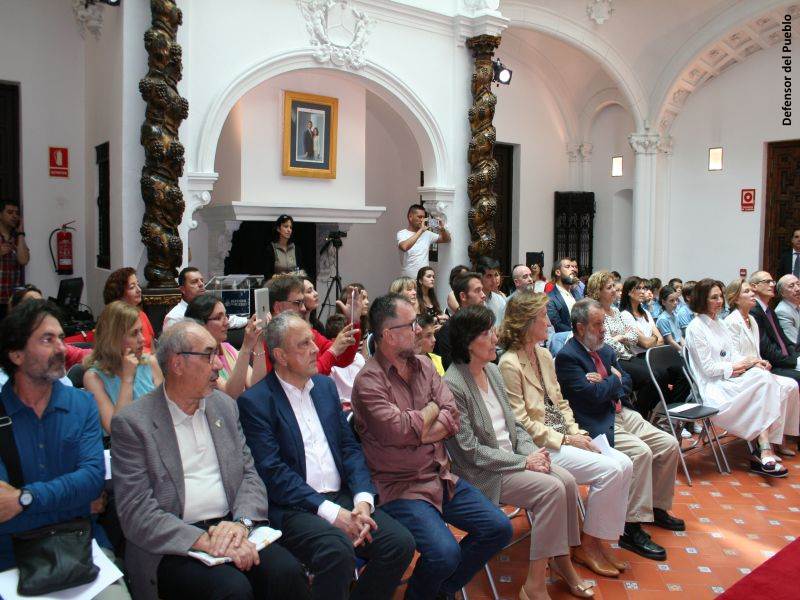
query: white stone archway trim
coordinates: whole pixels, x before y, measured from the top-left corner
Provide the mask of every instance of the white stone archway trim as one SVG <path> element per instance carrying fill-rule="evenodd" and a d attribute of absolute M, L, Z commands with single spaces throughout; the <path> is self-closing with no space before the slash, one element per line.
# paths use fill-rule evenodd
<path fill-rule="evenodd" d="M 511 27 L 529 28 L 552 36 L 580 49 L 595 59 L 606 71 L 619 88 L 634 119 L 637 130 L 643 130 L 648 113 L 647 96 L 637 76 L 617 50 L 594 32 L 575 21 L 544 7 L 532 6 L 522 0 L 510 0 L 503 3 L 502 11 L 504 16 L 509 18 Z"/>
<path fill-rule="evenodd" d="M 369 59 L 358 72 L 344 71 L 334 66 L 320 64 L 313 58 L 313 49 L 302 49 L 283 52 L 257 62 L 234 77 L 213 102 L 202 124 L 194 157 L 197 172 L 213 173 L 217 145 L 224 123 L 230 111 L 242 96 L 262 82 L 287 72 L 305 69 L 327 69 L 363 80 L 365 87 L 385 100 L 405 120 L 418 144 L 427 180 L 436 185 L 453 186 L 449 180 L 452 167 L 447 147 L 440 127 L 436 119 L 422 100 L 397 74 Z"/>
<path fill-rule="evenodd" d="M 742 62 L 760 50 L 779 43 L 783 38 L 779 23 L 786 12 L 791 11 L 795 20 L 800 19 L 800 3 L 783 0 L 760 0 L 756 2 L 746 2 L 738 3 L 710 21 L 693 35 L 672 58 L 662 72 L 650 100 L 650 122 L 662 133 L 667 133 L 691 94 L 710 79 Z"/>

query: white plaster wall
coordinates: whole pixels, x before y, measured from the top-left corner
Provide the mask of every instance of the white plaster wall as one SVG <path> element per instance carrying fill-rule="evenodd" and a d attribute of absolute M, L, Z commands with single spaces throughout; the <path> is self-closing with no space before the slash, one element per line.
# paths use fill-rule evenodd
<path fill-rule="evenodd" d="M 617 194 L 623 189 L 633 189 L 635 160 L 633 153 L 626 136 L 634 131 L 635 123 L 629 113 L 619 105 L 613 104 L 603 109 L 596 117 L 591 127 L 589 140 L 593 145 L 591 168 L 591 191 L 595 192 L 594 251 L 594 270 L 616 270 L 625 275 L 630 274 L 632 267 L 632 217 L 630 204 Z M 623 176 L 611 177 L 612 156 L 623 156 Z"/>
<path fill-rule="evenodd" d="M 751 273 L 760 265 L 765 176 L 766 142 L 800 138 L 800 118 L 790 127 L 782 127 L 779 109 L 783 102 L 783 73 L 780 69 L 780 49 L 776 47 L 761 52 L 710 82 L 692 95 L 673 125 L 674 151 L 671 167 L 671 200 L 669 214 L 669 245 L 667 254 L 668 276 L 680 276 L 685 279 L 713 276 L 726 281 L 738 276 L 739 268 L 744 267 Z M 722 146 L 724 150 L 723 172 L 708 172 L 708 147 Z M 740 192 L 742 188 L 756 188 L 756 211 L 748 213 L 740 212 Z"/>
<path fill-rule="evenodd" d="M 85 182 L 84 43 L 77 31 L 70 3 L 56 0 L 25 2 L 14 0 L 0 0 L 0 80 L 20 83 L 21 184 L 24 224 L 32 257 L 26 269 L 26 280 L 41 288 L 44 294 L 55 296 L 60 278 L 54 270 L 47 245 L 49 232 L 65 222 L 75 220 L 78 230 L 73 243 L 75 276 L 84 276 L 86 268 L 85 238 L 88 226 L 84 210 Z M 69 148 L 70 178 L 50 178 L 48 172 L 48 146 L 60 146 Z"/>
<path fill-rule="evenodd" d="M 365 107 L 365 88 L 358 82 L 344 76 L 309 70 L 284 74 L 261 84 L 243 97 L 239 104 L 242 122 L 241 145 L 241 198 L 242 202 L 311 206 L 364 207 Z M 283 127 L 283 91 L 305 92 L 337 98 L 339 102 L 336 179 L 283 176 L 282 171 Z"/>
<path fill-rule="evenodd" d="M 554 191 L 566 191 L 568 178 L 568 163 L 565 144 L 563 123 L 545 82 L 527 69 L 516 67 L 514 71 L 512 85 L 493 88 L 498 98 L 494 121 L 498 142 L 518 144 L 515 168 L 515 194 L 519 199 L 514 208 L 512 252 L 516 252 L 517 261 L 523 260 L 526 252 L 544 250 L 546 266 L 553 261 L 553 222 Z"/>
<path fill-rule="evenodd" d="M 345 286 L 348 282 L 357 281 L 364 284 L 371 299 L 388 292 L 389 283 L 399 274 L 400 268 L 399 256 L 395 240 L 396 232 L 407 225 L 406 215 L 408 206 L 418 201 L 417 190 L 421 166 L 419 150 L 407 126 L 391 108 L 373 94 L 368 93 L 366 117 L 366 199 L 368 205 L 385 206 L 387 210 L 375 224 L 354 224 L 350 229 L 340 254 L 340 272 Z M 440 280 L 437 291 L 443 300 L 447 285 L 446 274 Z M 441 261 L 433 266 L 441 273 Z M 440 253 L 446 246 L 441 244 Z"/>

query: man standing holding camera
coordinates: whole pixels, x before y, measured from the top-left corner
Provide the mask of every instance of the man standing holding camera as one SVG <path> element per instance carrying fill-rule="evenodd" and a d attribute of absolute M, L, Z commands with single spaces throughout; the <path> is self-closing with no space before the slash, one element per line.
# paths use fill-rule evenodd
<path fill-rule="evenodd" d="M 408 227 L 397 232 L 397 243 L 400 253 L 400 258 L 403 275 L 416 279 L 419 269 L 429 264 L 428 257 L 430 246 L 434 243 L 447 243 L 451 241 L 451 236 L 442 223 L 437 229 L 438 233 L 431 230 L 430 226 L 439 225 L 438 221 L 429 225 L 425 208 L 420 204 L 412 204 L 407 211 Z"/>

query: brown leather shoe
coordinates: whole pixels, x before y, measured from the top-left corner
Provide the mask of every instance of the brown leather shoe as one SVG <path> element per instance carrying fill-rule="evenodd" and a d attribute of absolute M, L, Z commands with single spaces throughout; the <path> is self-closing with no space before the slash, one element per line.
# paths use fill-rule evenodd
<path fill-rule="evenodd" d="M 574 562 L 582 565 L 588 568 L 596 574 L 607 577 L 617 577 L 620 575 L 620 571 L 612 564 L 604 560 L 601 562 L 586 554 L 580 546 L 574 549 L 572 557 Z"/>

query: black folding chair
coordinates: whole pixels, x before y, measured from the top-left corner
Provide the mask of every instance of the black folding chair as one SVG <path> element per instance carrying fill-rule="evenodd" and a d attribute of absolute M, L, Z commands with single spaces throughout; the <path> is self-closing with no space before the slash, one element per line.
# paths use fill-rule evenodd
<path fill-rule="evenodd" d="M 692 486 L 691 478 L 684 457 L 692 452 L 701 450 L 702 446 L 697 446 L 684 450 L 681 445 L 681 438 L 676 432 L 674 420 L 686 421 L 691 423 L 700 422 L 702 428 L 700 436 L 707 438 L 720 473 L 731 472 L 726 456 L 717 436 L 711 418 L 719 412 L 716 408 L 703 406 L 701 396 L 690 366 L 687 352 L 684 347 L 683 353 L 678 355 L 682 362 L 683 371 L 690 385 L 691 397 L 696 405 L 688 409 L 676 410 L 680 405 L 691 403 L 674 403 L 668 405 L 655 375 L 655 371 L 661 371 L 674 364 L 676 352 L 669 344 L 648 348 L 645 358 L 650 376 L 659 395 L 660 403 L 653 411 L 652 419 L 662 414 L 666 419 L 672 434 L 678 441 L 681 451 L 679 456 L 683 470 L 686 476 L 688 485 Z M 720 453 L 725 466 L 724 471 L 716 450 Z"/>

